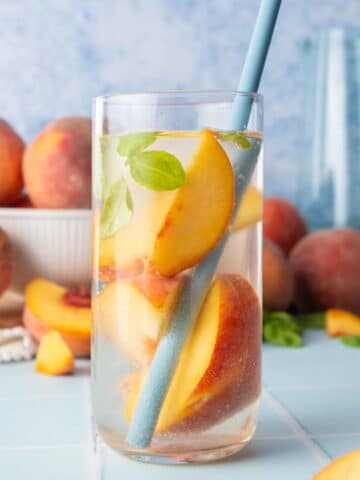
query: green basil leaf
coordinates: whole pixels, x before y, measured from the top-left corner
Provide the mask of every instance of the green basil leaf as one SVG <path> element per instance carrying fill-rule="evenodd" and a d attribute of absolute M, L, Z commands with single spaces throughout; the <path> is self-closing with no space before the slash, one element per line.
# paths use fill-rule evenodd
<path fill-rule="evenodd" d="M 294 347 L 300 347 L 302 344 L 302 339 L 298 332 L 291 330 L 284 329 L 275 323 L 272 322 L 265 325 L 264 324 L 263 333 L 264 340 L 270 343 L 283 346 Z"/>
<path fill-rule="evenodd" d="M 341 337 L 341 341 L 343 344 L 348 346 L 360 348 L 360 335 L 346 335 Z"/>
<path fill-rule="evenodd" d="M 294 316 L 286 312 L 272 312 L 270 313 L 264 313 L 263 318 L 264 325 L 269 324 L 276 325 L 279 329 L 284 330 L 289 330 L 300 334 L 301 328 L 296 320 Z"/>
<path fill-rule="evenodd" d="M 165 151 L 159 150 L 152 150 L 139 153 L 132 157 L 130 164 L 130 171 L 134 180 L 141 185 L 152 190 L 159 191 L 164 191 L 173 190 L 183 185 L 185 181 L 185 172 L 181 163 L 175 156 Z"/>
<path fill-rule="evenodd" d="M 228 131 L 230 132 L 218 132 L 217 136 L 220 140 L 225 141 L 231 141 L 235 143 L 237 145 L 244 149 L 248 149 L 252 147 L 250 142 L 242 132 L 232 131 Z"/>
<path fill-rule="evenodd" d="M 325 327 L 325 313 L 323 312 L 319 312 L 317 313 L 316 313 L 300 315 L 297 320 L 302 329 L 324 329 Z"/>
<path fill-rule="evenodd" d="M 152 132 L 144 132 L 127 134 L 120 137 L 120 141 L 118 145 L 118 153 L 122 156 L 130 157 L 140 152 L 153 143 L 154 143 L 157 138 L 159 132 L 156 131 Z"/>
<path fill-rule="evenodd" d="M 101 211 L 100 222 L 100 237 L 103 239 L 107 238 L 113 235 L 123 226 L 129 223 L 133 214 L 133 205 L 130 192 L 123 177 L 122 177 L 110 186 Z"/>

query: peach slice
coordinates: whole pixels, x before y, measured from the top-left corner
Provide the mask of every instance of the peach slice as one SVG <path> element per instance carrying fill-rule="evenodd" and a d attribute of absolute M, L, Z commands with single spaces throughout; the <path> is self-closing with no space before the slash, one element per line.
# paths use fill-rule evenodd
<path fill-rule="evenodd" d="M 51 375 L 61 375 L 71 373 L 74 367 L 74 358 L 72 353 L 60 334 L 54 330 L 45 334 L 41 340 L 36 357 L 35 370 L 41 373 Z"/>
<path fill-rule="evenodd" d="M 185 184 L 175 191 L 159 193 L 154 196 L 154 203 L 139 217 L 112 237 L 100 242 L 99 253 L 95 252 L 95 259 L 99 259 L 100 271 L 105 267 L 111 266 L 120 273 L 128 270 L 128 266 L 133 264 L 134 260 L 144 258 L 151 271 L 170 277 L 198 263 L 216 244 L 222 236 L 229 223 L 233 209 L 235 189 L 233 171 L 228 157 L 209 129 L 200 133 L 200 141 L 187 170 Z"/>
<path fill-rule="evenodd" d="M 72 289 L 68 290 L 56 284 L 41 278 L 38 278 L 31 281 L 27 286 L 25 290 L 25 307 L 23 315 L 23 322 L 25 326 L 36 340 L 40 341 L 44 334 L 52 330 L 58 331 L 75 356 L 90 356 L 91 320 L 90 298 L 89 294 L 77 289 Z"/>
<path fill-rule="evenodd" d="M 230 221 L 234 203 L 235 186 L 232 167 L 225 152 L 209 130 L 204 130 L 201 135 L 201 139 L 186 173 L 185 185 L 178 190 L 161 228 L 158 232 L 150 259 L 159 273 L 166 276 L 171 276 L 196 264 L 214 247 L 222 236 Z"/>
<path fill-rule="evenodd" d="M 152 274 L 144 274 L 126 280 L 121 279 L 108 284 L 101 293 L 93 302 L 94 314 L 97 324 L 98 332 L 103 334 L 123 352 L 135 365 L 143 366 L 148 364 L 154 353 L 160 337 L 166 326 L 182 282 L 181 278 L 167 278 Z"/>
<path fill-rule="evenodd" d="M 250 185 L 245 192 L 244 196 L 241 203 L 236 217 L 232 227 L 233 232 L 250 227 L 262 219 L 263 205 L 263 196 L 261 191 L 257 189 L 254 185 Z"/>
<path fill-rule="evenodd" d="M 360 450 L 355 450 L 337 459 L 330 464 L 314 476 L 312 480 L 358 480 L 360 477 Z"/>
<path fill-rule="evenodd" d="M 149 252 L 153 246 L 155 239 L 156 232 L 160 230 L 169 207 L 174 196 L 174 192 L 163 192 L 154 196 L 154 200 L 140 215 L 114 235 L 108 238 L 99 240 L 99 251 L 94 250 L 94 265 L 98 261 L 101 281 L 109 281 L 133 274 L 141 273 L 144 269 L 145 265 L 145 259 L 149 256 Z M 96 237 L 99 221 L 99 217 L 95 216 L 95 221 L 94 228 Z"/>
<path fill-rule="evenodd" d="M 326 330 L 328 335 L 332 337 L 336 337 L 344 335 L 360 335 L 360 316 L 340 309 L 328 309 L 326 312 Z"/>
<path fill-rule="evenodd" d="M 191 333 L 182 351 L 179 362 L 161 410 L 156 430 L 160 433 L 171 431 L 193 431 L 206 429 L 218 422 L 224 420 L 239 409 L 256 400 L 260 391 L 260 346 L 261 313 L 258 298 L 252 286 L 243 278 L 237 275 L 226 274 L 217 277 L 210 289 Z M 134 412 L 139 394 L 147 372 L 146 368 L 142 371 L 133 373 L 122 381 L 122 385 L 125 396 L 125 418 L 130 421 Z"/>

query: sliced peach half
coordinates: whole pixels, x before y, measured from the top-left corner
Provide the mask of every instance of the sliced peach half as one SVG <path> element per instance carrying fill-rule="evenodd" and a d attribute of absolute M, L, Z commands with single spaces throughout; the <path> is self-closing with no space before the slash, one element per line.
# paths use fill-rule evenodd
<path fill-rule="evenodd" d="M 75 356 L 90 356 L 91 318 L 90 297 L 89 292 L 81 288 L 67 289 L 47 280 L 40 278 L 32 280 L 26 287 L 25 292 L 25 307 L 23 315 L 23 322 L 25 326 L 36 340 L 40 341 L 45 334 L 53 330 L 58 331 Z"/>
<path fill-rule="evenodd" d="M 150 269 L 164 276 L 172 276 L 198 263 L 219 241 L 229 224 L 233 208 L 235 189 L 233 170 L 227 155 L 210 130 L 204 130 L 200 135 L 200 140 L 187 169 L 185 182 L 183 186 L 172 192 L 157 193 L 152 203 L 144 213 L 112 237 L 100 241 L 98 256 L 100 270 L 109 273 L 109 267 L 113 268 L 120 275 L 133 267 L 135 260 L 143 258 Z"/>
<path fill-rule="evenodd" d="M 225 274 L 217 277 L 210 289 L 191 333 L 182 351 L 179 362 L 161 410 L 156 429 L 158 433 L 173 431 L 203 430 L 228 417 L 241 408 L 256 400 L 259 394 L 260 382 L 260 339 L 261 319 L 259 302 L 253 287 L 243 278 L 237 275 Z M 145 368 L 142 372 L 136 372 L 123 379 L 122 385 L 125 396 L 125 417 L 129 422 L 132 418 L 147 371 Z"/>
<path fill-rule="evenodd" d="M 97 331 L 102 334 L 136 365 L 141 366 L 147 365 L 152 358 L 161 335 L 166 326 L 173 308 L 174 303 L 182 284 L 182 278 L 168 278 L 153 274 L 144 274 L 126 279 L 120 279 L 110 283 L 104 289 L 94 300 L 93 305 Z"/>

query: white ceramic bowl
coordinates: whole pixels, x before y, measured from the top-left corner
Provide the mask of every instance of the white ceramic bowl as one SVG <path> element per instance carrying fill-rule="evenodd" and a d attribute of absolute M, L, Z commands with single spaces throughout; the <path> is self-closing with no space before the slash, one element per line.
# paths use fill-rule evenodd
<path fill-rule="evenodd" d="M 91 276 L 91 210 L 53 210 L 22 208 L 0 208 L 0 225 L 8 234 L 15 249 L 15 258 L 16 264 L 12 290 L 16 292 L 22 292 L 26 283 L 33 278 L 40 276 L 63 285 L 70 285 L 89 284 Z"/>

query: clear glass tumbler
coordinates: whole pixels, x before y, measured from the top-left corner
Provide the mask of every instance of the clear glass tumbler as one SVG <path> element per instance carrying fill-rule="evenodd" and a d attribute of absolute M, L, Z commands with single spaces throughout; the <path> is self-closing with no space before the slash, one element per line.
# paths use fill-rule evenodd
<path fill-rule="evenodd" d="M 253 435 L 257 420 L 260 390 L 261 309 L 262 123 L 262 97 L 256 94 L 226 91 L 171 91 L 165 92 L 97 97 L 94 104 L 93 173 L 93 301 L 92 395 L 94 415 L 97 431 L 105 443 L 115 450 L 141 460 L 166 463 L 206 462 L 230 455 L 241 449 Z M 252 108 L 246 129 L 234 131 L 227 128 L 235 95 Z"/>

